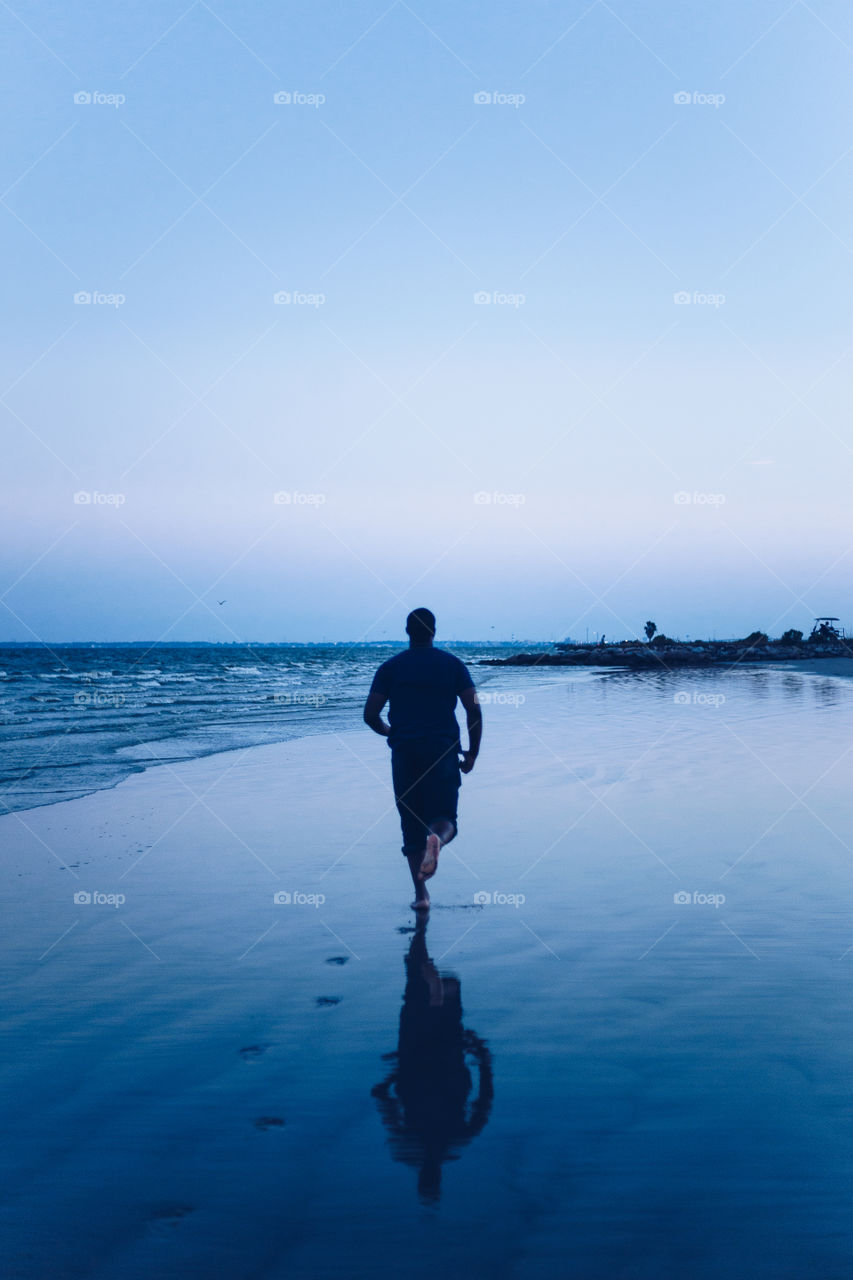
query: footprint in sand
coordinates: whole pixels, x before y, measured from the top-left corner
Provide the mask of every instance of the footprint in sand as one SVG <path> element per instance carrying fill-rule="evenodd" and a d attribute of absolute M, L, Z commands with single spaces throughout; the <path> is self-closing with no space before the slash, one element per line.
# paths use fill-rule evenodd
<path fill-rule="evenodd" d="M 321 1007 L 325 1007 L 340 1004 L 342 997 L 335 997 L 321 996 L 316 998 L 316 1004 Z"/>
<path fill-rule="evenodd" d="M 327 964 L 343 965 L 348 962 L 349 957 L 347 956 L 333 956 L 326 959 Z"/>
<path fill-rule="evenodd" d="M 263 1116 L 255 1120 L 254 1125 L 258 1130 L 266 1131 L 272 1128 L 279 1128 L 285 1126 L 285 1121 L 281 1118 L 273 1116 Z"/>
<path fill-rule="evenodd" d="M 270 1046 L 269 1044 L 259 1044 L 241 1048 L 239 1051 L 240 1056 L 246 1061 L 254 1061 L 264 1054 Z"/>

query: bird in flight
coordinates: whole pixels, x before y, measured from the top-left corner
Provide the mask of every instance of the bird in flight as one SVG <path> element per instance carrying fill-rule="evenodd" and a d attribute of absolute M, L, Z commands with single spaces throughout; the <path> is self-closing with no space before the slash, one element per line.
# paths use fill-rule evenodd
<path fill-rule="evenodd" d="M 217 602 L 220 606 L 224 605 L 227 601 L 225 600 L 221 600 Z"/>

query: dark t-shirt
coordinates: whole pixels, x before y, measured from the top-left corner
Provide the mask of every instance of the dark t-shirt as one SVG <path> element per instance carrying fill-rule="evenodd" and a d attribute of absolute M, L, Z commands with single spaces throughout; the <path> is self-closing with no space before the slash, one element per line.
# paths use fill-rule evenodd
<path fill-rule="evenodd" d="M 459 729 L 455 714 L 456 696 L 473 685 L 473 681 L 464 663 L 449 652 L 430 646 L 405 649 L 382 664 L 375 674 L 370 692 L 389 699 L 389 722 L 392 730 L 387 741 L 392 748 L 402 742 L 422 740 L 448 746 L 459 743 Z"/>

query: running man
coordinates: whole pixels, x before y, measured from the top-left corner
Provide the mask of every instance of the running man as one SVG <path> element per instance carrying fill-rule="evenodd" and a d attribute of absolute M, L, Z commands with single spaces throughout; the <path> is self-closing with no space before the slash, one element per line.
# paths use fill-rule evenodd
<path fill-rule="evenodd" d="M 379 666 L 364 707 L 364 721 L 376 733 L 387 738 L 392 752 L 392 781 L 403 834 L 403 854 L 407 858 L 415 890 L 414 909 L 429 910 L 430 899 L 425 882 L 435 874 L 440 850 L 457 835 L 457 805 L 460 774 L 472 771 L 481 745 L 482 719 L 476 691 L 466 665 L 446 651 L 434 647 L 435 617 L 429 609 L 419 607 L 410 613 L 405 624 L 410 646 Z M 458 697 L 467 715 L 468 750 L 462 750 L 455 712 Z M 388 724 L 380 717 L 386 702 L 390 703 Z"/>

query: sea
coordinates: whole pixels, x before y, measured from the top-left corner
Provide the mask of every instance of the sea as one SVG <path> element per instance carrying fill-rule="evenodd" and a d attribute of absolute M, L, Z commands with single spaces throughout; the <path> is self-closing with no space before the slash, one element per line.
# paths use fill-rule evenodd
<path fill-rule="evenodd" d="M 0 647 L 0 812 L 14 812 L 66 800 L 111 787 L 144 768 L 230 750 L 356 727 L 375 667 L 405 646 L 396 643 L 336 644 L 29 645 Z M 520 646 L 483 642 L 444 646 L 477 669 L 474 682 L 496 689 L 512 684 L 512 668 L 478 666 L 485 658 L 509 654 Z M 525 651 L 547 650 L 550 646 L 524 643 Z"/>

